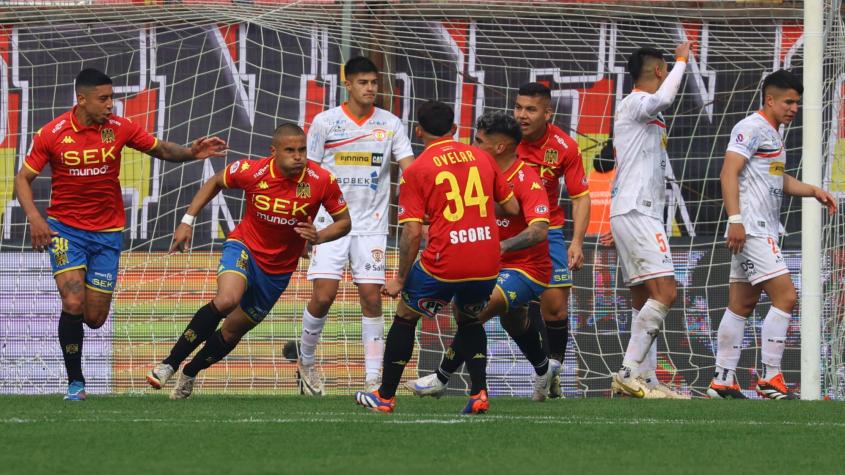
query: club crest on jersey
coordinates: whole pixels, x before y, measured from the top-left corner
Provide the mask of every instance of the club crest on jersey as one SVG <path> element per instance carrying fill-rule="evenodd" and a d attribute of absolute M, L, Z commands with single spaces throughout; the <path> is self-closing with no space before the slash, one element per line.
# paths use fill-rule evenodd
<path fill-rule="evenodd" d="M 372 130 L 372 135 L 376 142 L 382 142 L 386 140 L 389 136 L 387 130 L 380 128 L 377 128 Z"/>
<path fill-rule="evenodd" d="M 439 299 L 424 298 L 418 300 L 417 304 L 418 308 L 422 310 L 430 317 L 434 317 L 449 303 Z"/>
<path fill-rule="evenodd" d="M 114 129 L 110 128 L 106 128 L 101 130 L 101 139 L 104 144 L 114 143 L 116 139 Z"/>
<path fill-rule="evenodd" d="M 555 165 L 558 161 L 558 151 L 555 149 L 547 149 L 544 154 L 543 162 L 548 165 Z"/>
<path fill-rule="evenodd" d="M 311 188 L 309 183 L 298 183 L 296 190 L 296 198 L 311 198 Z"/>

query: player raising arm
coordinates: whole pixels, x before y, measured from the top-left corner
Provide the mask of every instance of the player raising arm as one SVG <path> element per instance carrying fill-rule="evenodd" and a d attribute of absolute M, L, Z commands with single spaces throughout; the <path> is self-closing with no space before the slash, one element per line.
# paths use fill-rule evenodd
<path fill-rule="evenodd" d="M 75 85 L 77 105 L 41 128 L 35 134 L 32 147 L 15 179 L 16 196 L 28 218 L 33 250 L 40 251 L 49 250 L 52 270 L 62 302 L 62 309 L 58 324 L 58 337 L 69 382 L 65 400 L 82 400 L 86 398 L 85 383 L 81 365 L 84 331 L 83 322 L 92 330 L 101 327 L 107 319 L 118 273 L 125 213 L 119 178 L 122 149 L 126 146 L 166 161 L 177 162 L 223 156 L 227 144 L 215 136 L 195 140 L 189 148 L 157 139 L 133 122 L 113 114 L 113 90 L 111 77 L 95 69 L 84 69 L 76 76 Z M 50 204 L 46 211 L 47 218 L 42 217 L 33 200 L 32 181 L 49 165 L 52 171 Z"/>
<path fill-rule="evenodd" d="M 147 376 L 148 384 L 159 390 L 175 372 L 187 356 L 205 340 L 205 345 L 184 368 L 170 395 L 171 399 L 184 399 L 191 395 L 197 373 L 220 360 L 233 350 L 243 336 L 265 318 L 286 288 L 306 243 L 317 244 L 334 240 L 346 235 L 351 227 L 351 219 L 344 199 L 333 175 L 306 158 L 306 136 L 302 129 L 292 124 L 283 124 L 275 130 L 271 147 L 271 156 L 257 160 L 238 160 L 215 175 L 198 191 L 175 233 L 172 250 L 182 249 L 190 242 L 194 219 L 206 204 L 224 188 L 239 188 L 245 191 L 246 208 L 242 221 L 227 237 L 217 271 L 217 292 L 213 300 L 198 310 L 174 345 L 168 357 L 152 369 Z M 334 219 L 332 224 L 318 232 L 312 222 L 321 204 Z M 222 327 L 215 332 L 221 319 Z"/>
<path fill-rule="evenodd" d="M 726 243 L 732 254 L 728 306 L 719 325 L 715 375 L 707 391 L 711 398 L 746 399 L 734 375 L 740 357 L 745 324 L 757 304 L 763 290 L 773 302 L 763 322 L 761 333 L 761 358 L 765 371 L 763 378 L 757 380 L 756 389 L 760 396 L 771 399 L 796 399 L 795 394 L 786 386 L 780 368 L 791 314 L 797 301 L 797 293 L 779 248 L 779 218 L 783 194 L 814 198 L 827 207 L 831 216 L 838 209 L 832 195 L 817 187 L 806 184 L 785 173 L 786 154 L 779 128 L 792 122 L 797 114 L 803 87 L 799 79 L 787 70 L 779 70 L 766 77 L 762 83 L 763 109 L 741 120 L 733 129 L 720 176 L 724 204 L 728 217 Z"/>
<path fill-rule="evenodd" d="M 426 146 L 424 152 L 408 167 L 400 184 L 398 220 L 403 227 L 399 245 L 399 265 L 396 276 L 387 282 L 383 292 L 392 297 L 401 296 L 386 342 L 382 383 L 377 391 L 356 393 L 357 403 L 374 411 L 392 412 L 395 406 L 395 393 L 406 365 L 412 356 L 416 325 L 421 316 L 433 317 L 453 300 L 459 327 L 463 333 L 463 359 L 467 361 L 472 384 L 470 401 L 464 409 L 465 413 L 485 412 L 489 406 L 486 390 L 486 338 L 478 316 L 494 287 L 500 266 L 497 257 L 500 252 L 494 203 L 499 203 L 507 214 L 517 214 L 519 209 L 505 178 L 487 153 L 477 148 L 454 141 L 452 137 L 456 129 L 453 110 L 443 103 L 431 101 L 419 107 L 416 133 Z M 422 233 L 422 221 L 426 215 L 430 217 L 429 241 L 418 261 L 417 257 Z"/>
<path fill-rule="evenodd" d="M 690 51 L 691 43 L 683 43 L 675 49 L 676 62 L 670 73 L 662 53 L 652 48 L 640 48 L 631 55 L 628 62 L 628 71 L 634 82 L 634 89 L 618 106 L 614 121 L 617 172 L 612 187 L 610 220 L 611 230 L 619 256 L 624 283 L 630 288 L 632 301 L 631 335 L 620 370 L 612 376 L 612 390 L 637 398 L 650 397 L 683 397 L 659 384 L 655 375 L 656 355 L 651 349 L 676 296 L 676 284 L 672 259 L 663 223 L 666 196 L 665 169 L 668 162 L 666 124 L 662 112 L 672 104 L 679 89 Z"/>

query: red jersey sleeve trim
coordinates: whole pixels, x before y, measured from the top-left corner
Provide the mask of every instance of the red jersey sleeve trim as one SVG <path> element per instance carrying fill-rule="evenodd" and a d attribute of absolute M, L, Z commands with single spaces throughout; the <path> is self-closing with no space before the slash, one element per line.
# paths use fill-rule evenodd
<path fill-rule="evenodd" d="M 588 189 L 584 191 L 575 195 L 571 195 L 570 198 L 571 199 L 576 199 L 589 194 L 590 192 L 590 190 Z"/>
<path fill-rule="evenodd" d="M 31 171 L 36 174 L 40 174 L 41 172 L 40 170 L 36 170 L 25 161 L 24 162 L 24 166 Z"/>
<path fill-rule="evenodd" d="M 228 171 L 228 166 L 224 169 L 223 178 L 223 186 L 228 189 L 230 188 L 227 182 L 226 178 Z"/>
<path fill-rule="evenodd" d="M 154 136 L 154 141 L 152 146 L 148 149 L 144 151 L 144 153 L 148 153 L 155 149 L 158 145 L 159 144 L 159 140 L 155 137 Z"/>
<path fill-rule="evenodd" d="M 547 223 L 551 221 L 547 218 L 536 218 L 527 223 L 529 226 L 534 223 L 537 222 L 545 222 Z"/>
<path fill-rule="evenodd" d="M 507 197 L 500 201 L 497 202 L 501 205 L 513 198 L 514 196 L 513 192 L 511 191 Z"/>
<path fill-rule="evenodd" d="M 401 219 L 396 223 L 401 224 L 408 222 L 417 222 L 422 223 L 423 221 L 422 219 L 418 218 L 404 218 L 406 219 Z"/>
<path fill-rule="evenodd" d="M 340 209 L 334 212 L 331 212 L 330 214 L 331 216 L 335 216 L 344 212 L 348 210 L 348 206 L 344 205 L 343 208 Z"/>

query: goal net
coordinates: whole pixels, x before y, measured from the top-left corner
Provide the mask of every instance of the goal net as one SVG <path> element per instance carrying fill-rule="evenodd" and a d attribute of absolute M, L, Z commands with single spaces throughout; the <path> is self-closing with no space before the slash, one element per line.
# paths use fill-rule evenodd
<path fill-rule="evenodd" d="M 570 305 L 571 338 L 562 378 L 565 396 L 608 396 L 611 372 L 619 368 L 630 331 L 630 297 L 621 284 L 615 250 L 598 245 L 595 236 L 608 230 L 609 174 L 594 170 L 593 162 L 611 137 L 614 108 L 632 87 L 623 66 L 634 48 L 649 44 L 670 53 L 681 40 L 697 42 L 678 99 L 666 113 L 669 124 L 666 222 L 680 291 L 658 342 L 658 376 L 686 394 L 701 395 L 713 373 L 716 329 L 727 304 L 729 256 L 722 239 L 726 219 L 717 178 L 732 125 L 760 107 L 759 85 L 766 74 L 783 67 L 801 73 L 803 58 L 802 2 L 787 0 L 747 2 L 380 2 L 170 1 L 91 0 L 68 2 L 21 2 L 0 12 L 0 393 L 46 393 L 63 391 L 66 377 L 55 333 L 60 306 L 47 255 L 31 252 L 28 224 L 13 191 L 13 180 L 38 128 L 74 105 L 73 78 L 82 67 L 99 67 L 115 80 L 116 113 L 130 118 L 160 138 L 184 144 L 199 136 L 216 135 L 229 142 L 228 157 L 187 164 L 165 163 L 125 148 L 120 168 L 127 221 L 118 283 L 108 323 L 96 331 L 86 330 L 83 364 L 90 392 L 143 392 L 145 372 L 165 355 L 195 311 L 214 296 L 216 267 L 224 237 L 237 224 L 244 207 L 241 191 L 225 191 L 204 209 L 195 227 L 193 249 L 188 254 L 167 254 L 172 232 L 201 183 L 237 158 L 267 156 L 272 130 L 284 120 L 308 127 L 316 114 L 344 100 L 340 64 L 358 53 L 373 58 L 382 70 L 380 105 L 396 114 L 411 132 L 417 105 L 434 98 L 454 105 L 459 141 L 471 141 L 476 118 L 487 109 L 511 110 L 519 85 L 538 80 L 553 89 L 554 122 L 578 141 L 594 194 L 585 268 L 576 273 Z M 311 294 L 303 262 L 271 314 L 223 361 L 202 374 L 198 384 L 202 393 L 295 393 L 294 362 L 282 352 L 285 344 L 298 338 L 303 307 Z M 834 397 L 844 397 L 845 227 L 841 214 L 824 222 L 823 245 L 823 392 Z M 839 0 L 826 5 L 824 85 L 824 156 L 806 159 L 824 161 L 824 187 L 845 197 L 844 44 Z M 361 313 L 355 288 L 346 275 L 317 352 L 330 393 L 343 394 L 362 387 Z M 490 391 L 495 395 L 530 395 L 532 370 L 494 318 L 488 325 Z M 407 366 L 406 379 L 434 370 L 455 329 L 449 315 L 420 322 L 414 360 Z M 800 292 L 801 199 L 785 197 L 781 217 L 783 254 Z M 760 360 L 760 325 L 769 305 L 764 299 L 747 325 L 738 377 L 743 388 L 753 388 Z M 788 382 L 800 382 L 800 306 L 794 311 L 783 366 Z M 788 150 L 787 173 L 801 176 L 801 114 L 783 133 Z M 34 181 L 35 200 L 42 211 L 50 197 L 49 170 Z M 388 269 L 395 270 L 398 229 L 392 217 Z M 385 308 L 388 324 L 395 304 L 387 300 Z M 458 392 L 467 389 L 458 377 L 451 387 Z"/>

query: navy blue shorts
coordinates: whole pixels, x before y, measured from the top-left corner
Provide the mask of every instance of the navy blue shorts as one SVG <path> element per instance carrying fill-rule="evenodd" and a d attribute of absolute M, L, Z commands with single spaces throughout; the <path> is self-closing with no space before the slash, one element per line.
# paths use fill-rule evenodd
<path fill-rule="evenodd" d="M 426 272 L 417 260 L 412 267 L 407 277 L 401 294 L 404 304 L 414 312 L 421 316 L 428 317 L 434 317 L 453 300 L 459 311 L 472 315 L 477 315 L 484 308 L 495 285 L 496 279 L 454 281 L 447 281 L 441 280 Z"/>
<path fill-rule="evenodd" d="M 527 304 L 533 300 L 538 299 L 547 286 L 539 283 L 524 273 L 516 269 L 502 269 L 499 274 L 496 284 L 496 289 L 503 295 L 507 305 L 506 313 L 512 309 L 520 307 Z"/>
<path fill-rule="evenodd" d="M 49 250 L 52 271 L 54 276 L 69 271 L 79 269 L 85 270 L 85 276 L 86 288 L 105 293 L 112 293 L 115 287 L 118 273 L 120 255 L 122 247 L 122 231 L 88 231 L 75 228 L 64 224 L 53 218 L 48 218 L 48 226 L 59 235 L 53 237 Z"/>
<path fill-rule="evenodd" d="M 246 280 L 247 287 L 241 299 L 240 306 L 250 319 L 256 323 L 260 323 L 272 309 L 289 283 L 292 273 L 278 274 L 269 274 L 265 272 L 255 263 L 250 251 L 244 244 L 236 240 L 228 240 L 224 244 L 217 275 L 230 272 L 238 274 Z"/>
<path fill-rule="evenodd" d="M 552 276 L 548 287 L 571 287 L 573 284 L 571 273 L 568 266 L 568 251 L 564 237 L 562 228 L 548 229 L 549 250 L 552 261 Z"/>

